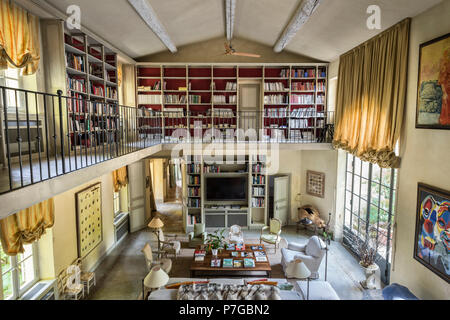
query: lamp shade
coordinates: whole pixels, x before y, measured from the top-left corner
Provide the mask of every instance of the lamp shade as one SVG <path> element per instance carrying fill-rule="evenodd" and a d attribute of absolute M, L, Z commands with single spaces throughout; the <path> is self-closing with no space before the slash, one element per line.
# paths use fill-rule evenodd
<path fill-rule="evenodd" d="M 289 273 L 294 277 L 300 279 L 304 279 L 308 278 L 311 274 L 310 270 L 309 270 L 305 264 L 305 263 L 300 260 L 298 260 L 293 263 L 290 264 L 290 268 L 291 268 Z"/>
<path fill-rule="evenodd" d="M 144 286 L 151 289 L 163 287 L 168 281 L 169 277 L 161 268 L 157 266 L 152 269 L 144 279 Z"/>
<path fill-rule="evenodd" d="M 158 229 L 163 227 L 164 225 L 164 224 L 161 220 L 160 218 L 156 217 L 154 217 L 150 222 L 148 225 L 149 229 L 150 228 Z"/>

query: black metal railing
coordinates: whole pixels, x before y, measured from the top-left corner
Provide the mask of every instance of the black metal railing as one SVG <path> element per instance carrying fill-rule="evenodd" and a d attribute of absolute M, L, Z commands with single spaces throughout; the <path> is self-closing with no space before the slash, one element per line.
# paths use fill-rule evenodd
<path fill-rule="evenodd" d="M 278 115 L 260 112 L 237 112 L 232 109 L 216 109 L 212 112 L 175 110 L 156 111 L 119 105 L 112 100 L 98 101 L 63 96 L 61 92 L 51 94 L 0 86 L 0 101 L 1 111 L 0 132 L 2 136 L 0 147 L 0 161 L 3 171 L 0 177 L 0 194 L 5 193 L 115 158 L 162 143 L 196 142 L 201 143 L 223 142 L 228 143 L 331 143 L 333 131 L 333 113 L 318 112 L 312 109 L 296 110 L 288 113 L 279 111 Z"/>

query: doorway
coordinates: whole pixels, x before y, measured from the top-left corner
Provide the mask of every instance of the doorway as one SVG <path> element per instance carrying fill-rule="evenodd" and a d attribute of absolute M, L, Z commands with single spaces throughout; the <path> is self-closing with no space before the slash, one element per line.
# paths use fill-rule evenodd
<path fill-rule="evenodd" d="M 277 218 L 282 222 L 282 226 L 286 226 L 289 222 L 290 204 L 290 175 L 274 175 L 269 177 L 269 205 L 268 210 L 269 220 L 273 218 Z"/>

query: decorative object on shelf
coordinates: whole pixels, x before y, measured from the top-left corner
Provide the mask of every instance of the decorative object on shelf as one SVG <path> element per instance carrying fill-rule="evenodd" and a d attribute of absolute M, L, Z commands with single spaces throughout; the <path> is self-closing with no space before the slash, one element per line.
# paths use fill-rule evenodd
<path fill-rule="evenodd" d="M 307 181 L 306 190 L 307 194 L 318 197 L 323 198 L 324 198 L 325 186 L 325 175 L 324 173 L 308 170 L 307 171 L 307 175 L 306 179 Z"/>
<path fill-rule="evenodd" d="M 419 72 L 417 101 L 416 114 L 416 128 L 435 129 L 450 129 L 450 78 L 448 75 L 450 72 L 450 33 L 420 45 Z"/>
<path fill-rule="evenodd" d="M 361 265 L 365 273 L 366 279 L 360 282 L 361 286 L 366 289 L 377 289 L 377 284 L 376 273 L 379 269 L 379 267 L 376 263 L 378 259 L 377 254 L 377 238 L 371 237 L 365 240 L 360 239 L 359 236 L 353 235 L 351 243 L 354 243 L 356 253 L 360 260 L 359 264 Z M 371 230 L 369 230 L 369 235 L 371 234 Z"/>
<path fill-rule="evenodd" d="M 306 299 L 309 300 L 309 284 L 311 273 L 311 272 L 305 264 L 301 259 L 297 259 L 292 263 L 288 266 L 289 271 L 289 275 L 290 274 L 292 278 L 302 279 L 306 279 L 307 281 L 307 295 Z"/>
<path fill-rule="evenodd" d="M 261 229 L 260 242 L 260 243 L 264 242 L 272 244 L 274 244 L 275 248 L 275 253 L 277 249 L 278 249 L 281 238 L 281 226 L 282 224 L 280 220 L 276 218 L 272 218 L 270 221 L 270 226 L 265 226 Z M 269 234 L 263 234 L 264 230 L 269 230 Z"/>
<path fill-rule="evenodd" d="M 419 183 L 417 197 L 416 222 L 414 249 L 414 259 L 418 261 L 433 272 L 446 281 L 450 283 L 450 246 L 449 242 L 450 236 L 450 192 L 431 186 L 425 184 Z"/>
<path fill-rule="evenodd" d="M 147 291 L 149 295 L 153 290 L 157 290 L 162 287 L 166 285 L 169 279 L 169 276 L 165 273 L 161 267 L 157 266 L 151 270 L 143 280 L 142 285 L 143 283 L 143 299 L 146 300 L 148 299 L 148 295 L 145 295 Z"/>
<path fill-rule="evenodd" d="M 80 258 L 83 258 L 102 242 L 102 214 L 101 191 L 101 183 L 96 184 L 76 193 L 77 230 L 78 236 L 78 254 Z"/>
<path fill-rule="evenodd" d="M 218 250 L 219 249 L 225 248 L 226 244 L 224 234 L 226 229 L 219 229 L 215 231 L 213 232 L 215 233 L 208 233 L 206 239 L 205 244 L 207 244 L 211 250 L 213 256 L 217 256 Z"/>
<path fill-rule="evenodd" d="M 323 229 L 327 226 L 326 225 L 324 220 L 320 218 L 320 214 L 317 208 L 311 205 L 306 205 L 301 207 L 298 209 L 298 213 L 297 232 L 299 229 L 300 225 L 304 226 L 306 228 L 309 226 L 314 226 L 314 230 L 317 235 L 317 230 L 319 229 Z"/>

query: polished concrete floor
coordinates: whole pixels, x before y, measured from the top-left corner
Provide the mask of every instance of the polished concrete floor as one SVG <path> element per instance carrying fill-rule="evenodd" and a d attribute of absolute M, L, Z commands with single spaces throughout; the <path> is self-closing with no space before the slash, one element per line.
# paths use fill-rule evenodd
<path fill-rule="evenodd" d="M 152 247 L 156 245 L 153 233 L 145 229 L 130 235 L 121 243 L 112 252 L 100 265 L 96 271 L 98 281 L 97 286 L 88 299 L 101 300 L 119 299 L 122 300 L 133 300 L 139 298 L 142 288 L 142 280 L 145 276 L 147 272 L 145 265 L 144 258 L 140 250 L 148 242 L 152 243 Z M 339 242 L 331 242 L 330 249 L 328 254 L 327 273 L 327 279 L 336 291 L 340 298 L 344 300 L 354 300 L 373 299 L 380 293 L 374 294 L 374 290 L 365 290 L 360 286 L 359 281 L 364 279 L 364 274 L 355 257 L 345 248 Z M 283 229 L 282 236 L 289 242 L 304 242 L 312 235 L 307 231 L 296 233 L 295 227 L 289 226 Z M 244 231 L 244 237 L 252 239 L 258 238 L 260 233 L 256 230 Z M 320 266 L 320 277 L 324 280 L 325 270 L 325 259 Z"/>

